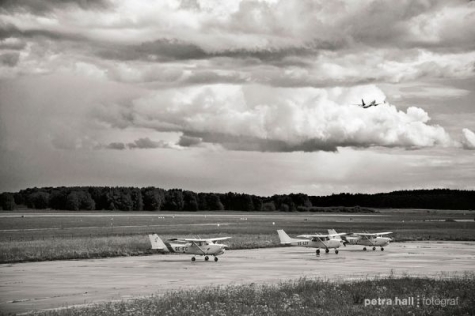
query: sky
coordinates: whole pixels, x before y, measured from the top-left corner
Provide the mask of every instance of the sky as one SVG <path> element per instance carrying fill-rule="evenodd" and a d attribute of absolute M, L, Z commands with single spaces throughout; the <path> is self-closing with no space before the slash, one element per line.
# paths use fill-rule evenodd
<path fill-rule="evenodd" d="M 179 188 L 201 192 L 240 192 L 268 196 L 275 194 L 304 193 L 311 195 L 326 195 L 342 193 L 372 193 L 431 188 L 475 189 L 475 1 L 427 0 L 296 1 L 124 0 L 5 0 L 0 2 L 0 192 L 13 192 L 30 187 L 63 186 L 154 186 L 167 189 Z M 374 100 L 380 105 L 365 108 L 360 106 L 362 99 L 367 104 Z"/>

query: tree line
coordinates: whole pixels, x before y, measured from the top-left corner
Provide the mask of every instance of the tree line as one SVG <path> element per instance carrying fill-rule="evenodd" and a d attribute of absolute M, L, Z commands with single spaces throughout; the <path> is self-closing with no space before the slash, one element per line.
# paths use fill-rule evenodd
<path fill-rule="evenodd" d="M 264 197 L 240 193 L 196 193 L 192 191 L 177 189 L 164 189 L 152 187 L 139 188 L 135 187 L 50 187 L 38 188 L 34 187 L 12 193 L 7 192 L 0 194 L 0 208 L 4 210 L 12 210 L 22 206 L 33 209 L 82 210 L 158 211 L 163 210 L 171 211 L 234 210 L 250 212 L 261 211 L 281 211 L 285 212 L 306 211 L 320 211 L 325 207 L 354 207 L 343 211 L 361 211 L 360 207 L 389 208 L 457 209 L 466 210 L 475 209 L 475 191 L 442 189 L 424 190 L 397 191 L 389 193 L 367 194 L 354 194 L 344 193 L 327 196 L 310 196 L 303 194 L 274 195 L 270 197 Z"/>

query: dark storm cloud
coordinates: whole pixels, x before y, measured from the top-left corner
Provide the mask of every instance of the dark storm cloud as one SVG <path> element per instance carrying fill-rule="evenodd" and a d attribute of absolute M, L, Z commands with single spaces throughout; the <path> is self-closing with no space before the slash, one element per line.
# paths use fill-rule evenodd
<path fill-rule="evenodd" d="M 126 147 L 124 143 L 120 142 L 113 142 L 104 147 L 108 149 L 118 150 L 122 150 L 126 149 Z"/>
<path fill-rule="evenodd" d="M 186 135 L 182 135 L 179 140 L 178 145 L 184 147 L 190 147 L 195 146 L 201 144 L 203 140 L 202 139 L 201 137 L 197 137 Z"/>
<path fill-rule="evenodd" d="M 71 7 L 75 6 L 83 10 L 91 10 L 104 9 L 109 8 L 111 4 L 109 0 L 3 0 L 1 3 L 0 11 L 13 12 L 26 12 L 34 14 L 41 15 L 47 14 L 53 11 L 62 9 L 65 7 Z"/>
<path fill-rule="evenodd" d="M 0 63 L 9 67 L 13 67 L 18 63 L 19 59 L 19 53 L 15 52 L 11 52 L 13 53 L 8 53 L 0 54 Z"/>
<path fill-rule="evenodd" d="M 4 39 L 1 41 L 0 42 L 0 49 L 15 50 L 21 50 L 25 48 L 26 46 L 26 41 L 22 40 L 12 37 L 8 38 L 8 40 L 5 40 L 5 38 L 0 37 L 0 39 Z M 0 31 L 1 33 L 1 28 Z"/>
<path fill-rule="evenodd" d="M 228 74 L 220 74 L 216 72 L 212 71 L 200 71 L 198 70 L 191 74 L 185 81 L 185 83 L 190 84 L 202 84 L 225 83 L 234 84 L 242 83 L 246 82 L 246 78 L 238 73 Z"/>
<path fill-rule="evenodd" d="M 138 149 L 147 149 L 166 148 L 170 148 L 174 147 L 169 143 L 164 141 L 154 141 L 147 137 L 143 137 L 145 138 L 140 138 L 130 143 L 116 142 L 109 143 L 108 145 L 99 145 L 94 148 L 97 149 L 111 149 L 115 150 Z"/>
<path fill-rule="evenodd" d="M 125 61 L 134 60 L 152 60 L 167 61 L 178 60 L 199 59 L 203 59 L 207 57 L 206 52 L 198 46 L 193 44 L 177 40 L 160 39 L 155 41 L 142 43 L 138 45 L 120 45 L 118 46 L 112 45 L 108 47 L 102 47 L 97 51 L 97 55 L 103 58 L 108 59 L 121 60 Z"/>
<path fill-rule="evenodd" d="M 0 22 L 0 39 L 17 38 L 29 39 L 41 37 L 43 38 L 47 38 L 54 41 L 68 40 L 75 41 L 85 41 L 86 39 L 83 35 L 75 33 L 68 33 L 57 30 L 57 31 L 41 29 L 36 29 L 22 30 L 14 25 Z"/>
<path fill-rule="evenodd" d="M 150 42 L 146 42 L 136 45 L 130 45 L 103 47 L 97 51 L 97 55 L 103 58 L 128 61 L 129 60 L 165 61 L 184 60 L 207 59 L 226 57 L 234 59 L 252 59 L 258 62 L 274 63 L 279 64 L 287 57 L 292 56 L 312 56 L 318 54 L 318 50 L 336 50 L 344 44 L 340 44 L 321 42 L 315 42 L 303 47 L 270 48 L 242 49 L 207 51 L 196 44 L 175 39 L 160 39 Z"/>
<path fill-rule="evenodd" d="M 58 7 L 57 16 L 50 15 L 46 24 L 34 16 L 28 17 L 29 21 L 23 22 L 25 15 L 12 13 L 6 23 L 0 23 L 0 39 L 17 38 L 20 42 L 7 44 L 21 49 L 21 41 L 27 41 L 33 49 L 25 54 L 31 62 L 26 64 L 35 69 L 35 62 L 45 60 L 34 48 L 40 46 L 44 52 L 57 54 L 56 58 L 37 67 L 45 71 L 68 67 L 78 68 L 73 59 L 89 64 L 87 74 L 99 74 L 113 80 L 132 83 L 155 82 L 164 85 L 179 87 L 189 85 L 224 83 L 242 84 L 251 82 L 280 87 L 314 87 L 343 86 L 381 82 L 395 82 L 432 77 L 450 78 L 467 76 L 468 71 L 464 64 L 465 57 L 443 56 L 447 53 L 465 52 L 475 47 L 475 33 L 466 27 L 474 17 L 464 11 L 464 4 L 440 1 L 410 1 L 395 5 L 387 0 L 350 5 L 342 0 L 326 5 L 313 2 L 242 3 L 236 12 L 225 12 L 218 21 L 203 2 L 199 5 L 196 1 L 182 1 L 175 6 L 163 4 L 150 5 L 146 2 L 128 6 L 118 2 L 114 10 L 81 12 L 81 21 L 74 20 L 76 12 L 69 7 L 94 8 L 107 7 L 108 1 L 67 1 Z M 161 69 L 152 69 L 154 65 L 173 68 L 174 79 L 163 78 Z M 17 5 L 41 12 L 32 2 L 20 0 Z M 40 6 L 51 6 L 58 2 L 51 0 Z M 13 7 L 16 1 L 7 1 L 7 7 Z M 123 17 L 121 13 L 129 13 L 134 19 Z M 156 20 L 150 20 L 148 14 L 157 16 Z M 282 21 L 283 15 L 288 18 L 289 24 Z M 15 73 L 25 73 L 29 69 L 22 69 Z M 442 57 L 431 62 L 433 57 Z"/>
<path fill-rule="evenodd" d="M 136 140 L 132 143 L 128 143 L 127 145 L 129 149 L 145 149 L 166 148 L 170 148 L 169 144 L 163 141 L 152 141 L 150 138 L 146 137 L 145 138 L 141 138 Z"/>
<path fill-rule="evenodd" d="M 300 151 L 304 152 L 325 151 L 333 152 L 337 151 L 338 144 L 329 143 L 318 139 L 311 139 L 295 144 L 291 144 L 282 140 L 266 139 L 251 136 L 233 135 L 221 133 L 193 132 L 186 132 L 180 139 L 178 144 L 184 147 L 189 147 L 203 143 L 207 143 L 218 144 L 229 150 L 244 151 L 275 152 L 291 152 Z"/>
<path fill-rule="evenodd" d="M 191 147 L 203 143 L 219 144 L 224 148 L 229 150 L 242 151 L 275 152 L 314 152 L 318 151 L 329 152 L 337 152 L 339 147 L 367 148 L 380 145 L 379 143 L 363 142 L 355 140 L 345 140 L 330 142 L 316 138 L 311 138 L 294 144 L 280 140 L 272 139 L 264 139 L 256 137 L 218 133 L 188 132 L 180 138 L 178 145 L 185 147 Z M 395 145 L 388 145 L 387 148 L 398 147 Z M 411 150 L 411 147 L 406 148 Z"/>

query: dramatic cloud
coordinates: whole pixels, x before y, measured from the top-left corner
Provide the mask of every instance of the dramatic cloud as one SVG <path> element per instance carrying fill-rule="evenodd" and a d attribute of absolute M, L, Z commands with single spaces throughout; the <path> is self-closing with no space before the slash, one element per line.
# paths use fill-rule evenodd
<path fill-rule="evenodd" d="M 0 26 L 0 40 L 21 50 L 21 55 L 12 69 L 0 71 L 4 77 L 29 73 L 77 72 L 77 62 L 95 69 L 103 78 L 135 83 L 156 81 L 167 85 L 189 85 L 219 83 L 245 83 L 250 82 L 283 87 L 318 87 L 361 84 L 376 82 L 398 82 L 430 78 L 466 78 L 473 75 L 475 39 L 475 4 L 464 1 L 401 1 L 396 5 L 391 1 L 363 1 L 359 2 L 335 1 L 331 3 L 315 1 L 196 1 L 114 1 L 43 1 L 39 3 L 21 0 L 6 2 L 0 14 L 4 21 Z M 11 61 L 4 66 L 12 67 Z"/>
<path fill-rule="evenodd" d="M 150 138 L 146 137 L 145 138 L 141 138 L 136 140 L 132 143 L 130 143 L 126 146 L 131 149 L 145 149 L 164 148 L 175 148 L 177 147 L 167 142 L 161 141 L 152 141 Z"/>
<path fill-rule="evenodd" d="M 119 150 L 124 150 L 126 148 L 124 143 L 117 142 L 113 142 L 106 146 L 106 148 L 110 149 Z"/>
<path fill-rule="evenodd" d="M 386 189 L 441 186 L 454 187 L 473 187 L 473 151 L 474 145 L 473 101 L 475 94 L 475 1 L 416 0 L 308 1 L 262 0 L 172 0 L 160 1 L 138 0 L 6 0 L 0 6 L 0 175 L 3 186 L 19 189 L 29 185 L 80 183 L 128 184 L 131 178 L 139 185 L 156 183 L 165 178 L 165 187 L 183 187 L 189 183 L 197 190 L 228 189 L 270 193 L 298 191 L 331 193 L 335 191 L 383 190 L 377 175 L 382 174 L 388 183 Z M 366 109 L 356 106 L 362 100 L 388 103 Z M 236 183 L 229 185 L 230 171 L 240 170 Z M 150 172 L 166 168 L 157 175 Z"/>
<path fill-rule="evenodd" d="M 406 112 L 398 111 L 394 105 L 382 104 L 376 107 L 364 109 L 355 104 L 360 102 L 360 98 L 382 102 L 386 96 L 376 86 L 364 86 L 345 88 L 313 89 L 315 88 L 281 89 L 257 86 L 213 85 L 209 86 L 189 88 L 180 90 L 166 90 L 134 101 L 132 105 L 111 108 L 104 112 L 103 120 L 114 126 L 124 128 L 131 127 L 152 128 L 158 131 L 184 133 L 178 144 L 185 147 L 205 142 L 219 144 L 226 148 L 236 150 L 267 151 L 334 151 L 339 147 L 370 147 L 375 146 L 413 148 L 439 146 L 451 146 L 455 143 L 441 126 L 429 125 L 430 119 L 428 113 L 418 107 L 409 107 Z"/>
<path fill-rule="evenodd" d="M 27 12 L 29 13 L 43 15 L 59 9 L 70 8 L 79 8 L 84 10 L 93 9 L 106 9 L 109 5 L 109 0 L 43 0 L 39 1 L 23 0 L 3 0 L 1 9 L 10 12 Z"/>
<path fill-rule="evenodd" d="M 19 59 L 19 54 L 17 53 L 5 53 L 0 55 L 0 63 L 9 67 L 13 67 L 18 63 Z"/>
<path fill-rule="evenodd" d="M 464 148 L 469 149 L 475 149 L 475 133 L 468 129 L 465 128 L 462 130 L 464 138 L 463 142 Z"/>
<path fill-rule="evenodd" d="M 203 141 L 203 139 L 199 137 L 193 137 L 185 135 L 182 135 L 179 140 L 178 145 L 182 146 L 183 147 L 189 147 L 196 146 L 202 143 Z"/>

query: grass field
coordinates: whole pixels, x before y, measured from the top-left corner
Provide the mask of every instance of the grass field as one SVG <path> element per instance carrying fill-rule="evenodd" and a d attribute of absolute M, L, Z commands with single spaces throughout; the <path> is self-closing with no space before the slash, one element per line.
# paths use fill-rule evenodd
<path fill-rule="evenodd" d="M 76 307 L 42 313 L 38 315 L 52 316 L 111 315 L 131 315 L 196 316 L 267 315 L 291 315 L 295 316 L 320 315 L 471 315 L 475 309 L 475 278 L 472 274 L 460 277 L 445 279 L 414 278 L 410 277 L 395 278 L 391 276 L 386 278 L 355 281 L 333 282 L 326 280 L 310 280 L 304 279 L 286 282 L 276 285 L 249 285 L 217 287 L 171 292 L 161 296 L 100 304 L 84 308 Z M 391 306 L 387 300 L 391 298 Z M 383 298 L 385 303 L 381 304 Z"/>
<path fill-rule="evenodd" d="M 46 212 L 30 211 L 0 212 L 0 263 L 105 257 L 116 256 L 143 255 L 152 253 L 147 234 L 156 233 L 165 238 L 178 237 L 196 237 L 229 236 L 233 237 L 227 243 L 231 249 L 240 249 L 279 246 L 276 230 L 283 229 L 291 235 L 317 232 L 326 233 L 326 229 L 333 228 L 340 232 L 363 232 L 392 231 L 396 241 L 422 240 L 475 240 L 475 229 L 474 212 L 467 211 L 425 210 L 380 210 L 379 213 L 367 214 L 321 213 L 258 213 L 221 212 L 193 213 L 151 212 L 67 212 L 50 211 Z"/>

